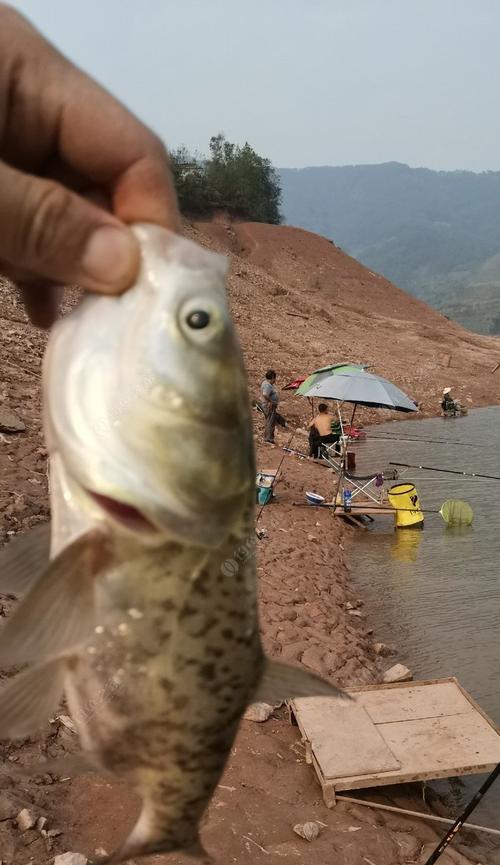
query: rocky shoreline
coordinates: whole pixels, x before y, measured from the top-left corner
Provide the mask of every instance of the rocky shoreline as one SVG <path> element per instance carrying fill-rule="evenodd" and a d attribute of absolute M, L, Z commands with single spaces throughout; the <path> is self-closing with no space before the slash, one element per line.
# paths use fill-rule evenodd
<path fill-rule="evenodd" d="M 283 659 L 300 663 L 346 687 L 407 678 L 407 668 L 394 672 L 397 660 L 397 648 L 377 642 L 370 615 L 356 589 L 349 567 L 349 550 L 355 530 L 320 509 L 299 508 L 292 503 L 304 500 L 305 490 L 311 488 L 327 497 L 331 490 L 331 474 L 315 462 L 286 456 L 277 485 L 277 504 L 266 508 L 262 518 L 268 536 L 259 548 L 259 577 L 261 604 L 261 625 L 267 652 Z M 366 825 L 374 826 L 387 845 L 396 844 L 386 862 L 424 862 L 446 830 L 446 826 L 350 805 L 338 805 L 330 815 L 335 824 L 340 817 L 339 811 L 353 815 L 363 824 L 356 834 L 356 852 L 340 861 L 352 862 L 374 861 L 371 836 L 362 855 Z M 440 858 L 444 865 L 455 863 L 500 861 L 498 853 L 483 839 L 463 831 L 459 840 Z M 421 812 L 426 810 L 419 785 L 408 785 L 398 788 L 378 788 L 362 798 Z M 281 458 L 278 447 L 272 459 L 264 444 L 258 447 L 259 468 L 275 468 Z M 454 816 L 439 797 L 430 790 L 426 798 L 432 805 L 431 812 L 439 816 Z M 292 544 L 283 534 L 293 531 L 294 540 Z M 285 435 L 279 432 L 281 445 L 285 442 Z M 313 862 L 324 863 L 322 858 L 314 858 Z"/>

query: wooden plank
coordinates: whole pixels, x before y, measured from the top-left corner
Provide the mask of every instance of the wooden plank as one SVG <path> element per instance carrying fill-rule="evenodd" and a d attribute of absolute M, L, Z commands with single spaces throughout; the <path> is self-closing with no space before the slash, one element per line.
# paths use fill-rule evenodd
<path fill-rule="evenodd" d="M 473 708 L 482 716 L 493 729 L 500 735 L 500 732 L 498 727 L 490 717 L 487 714 L 479 705 L 470 694 L 469 695 L 456 679 L 455 681 L 457 687 L 464 696 L 468 701 Z"/>
<path fill-rule="evenodd" d="M 329 779 L 324 781 L 325 788 L 328 784 L 336 792 L 359 789 L 365 789 L 380 786 L 411 783 L 420 781 L 442 779 L 467 775 L 490 773 L 498 765 L 498 761 L 487 764 L 472 764 L 456 768 L 453 772 L 448 768 L 439 769 L 435 768 L 426 772 L 420 770 L 414 774 L 398 772 L 391 772 L 353 777 L 341 779 Z"/>
<path fill-rule="evenodd" d="M 397 771 L 368 774 L 362 773 L 358 776 L 323 778 L 323 784 L 329 783 L 338 791 L 364 788 L 368 787 L 489 772 L 500 762 L 500 738 L 495 730 L 481 715 L 472 711 L 464 714 L 428 719 L 381 724 L 377 728 L 401 765 Z"/>
<path fill-rule="evenodd" d="M 348 689 L 357 702 L 348 707 L 328 698 L 300 699 L 291 704 L 313 765 L 322 787 L 325 802 L 330 808 L 334 805 L 336 792 L 391 784 L 450 777 L 491 771 L 500 761 L 500 736 L 494 724 L 453 677 L 443 680 L 362 686 Z M 368 722 L 354 708 L 372 711 L 373 717 L 366 711 Z M 359 774 L 352 774 L 359 755 Z M 374 735 L 373 730 L 382 738 L 383 747 Z M 383 768 L 369 770 L 378 763 Z M 306 712 L 302 711 L 303 704 L 309 704 Z"/>
<path fill-rule="evenodd" d="M 500 738 L 494 729 L 479 715 L 472 710 L 462 714 L 430 719 L 421 719 L 376 725 L 389 747 L 400 761 L 402 773 L 413 775 L 419 772 L 427 773 L 433 770 L 449 769 L 450 774 L 466 767 L 500 762 Z"/>
<path fill-rule="evenodd" d="M 396 689 L 391 691 L 383 690 L 361 693 L 357 697 L 364 707 L 375 724 L 447 716 L 475 711 L 470 703 L 455 683 L 449 682 L 432 685 L 413 685 L 404 689 Z"/>
<path fill-rule="evenodd" d="M 303 698 L 293 701 L 292 706 L 300 727 L 305 732 L 305 737 L 311 744 L 313 754 L 325 779 L 393 770 L 399 769 L 400 763 L 385 742 L 382 736 L 364 708 L 356 702 L 341 705 L 336 699 L 319 698 Z"/>
<path fill-rule="evenodd" d="M 341 515 L 348 523 L 358 529 L 367 530 L 367 528 L 361 521 L 358 517 L 348 513 L 343 513 L 339 515 Z"/>
<path fill-rule="evenodd" d="M 415 687 L 416 685 L 421 686 L 425 686 L 450 682 L 454 682 L 468 700 L 472 700 L 467 693 L 460 685 L 455 677 L 446 677 L 441 679 L 418 680 L 418 682 L 410 681 L 394 683 L 381 683 L 369 685 L 364 685 L 352 686 L 346 689 L 350 694 L 354 694 L 377 691 L 385 691 L 396 690 Z"/>
<path fill-rule="evenodd" d="M 390 508 L 378 508 L 374 505 L 365 505 L 367 506 L 358 507 L 346 512 L 342 506 L 336 506 L 333 513 L 337 516 L 345 516 L 346 514 L 357 515 L 389 516 L 394 517 L 396 511 Z"/>

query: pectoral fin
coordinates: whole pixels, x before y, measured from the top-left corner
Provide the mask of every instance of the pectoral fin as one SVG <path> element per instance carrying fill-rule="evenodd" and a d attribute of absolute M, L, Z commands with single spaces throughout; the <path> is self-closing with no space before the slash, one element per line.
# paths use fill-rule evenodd
<path fill-rule="evenodd" d="M 24 533 L 17 535 L 0 549 L 0 593 L 21 598 L 37 582 L 48 565 L 50 549 L 50 523 L 43 523 Z"/>
<path fill-rule="evenodd" d="M 252 702 L 263 702 L 272 705 L 294 698 L 320 696 L 333 697 L 346 701 L 351 699 L 346 693 L 341 691 L 337 687 L 316 675 L 301 668 L 266 659 L 263 675 L 260 683 L 252 697 Z"/>
<path fill-rule="evenodd" d="M 21 767 L 16 765 L 8 767 L 5 773 L 14 776 L 33 777 L 39 775 L 50 773 L 62 777 L 70 777 L 92 773 L 106 774 L 106 770 L 101 766 L 96 758 L 86 753 L 68 755 L 58 759 L 45 761 Z"/>
<path fill-rule="evenodd" d="M 198 838 L 197 841 L 189 848 L 183 852 L 185 857 L 196 862 L 200 865 L 215 865 L 215 860 L 207 852 Z"/>
<path fill-rule="evenodd" d="M 67 659 L 59 659 L 48 664 L 34 668 L 13 678 L 0 691 L 0 739 L 20 739 L 35 733 L 46 724 L 51 715 L 57 708 L 62 698 L 64 682 L 67 668 Z"/>
<path fill-rule="evenodd" d="M 17 666 L 34 661 L 47 660 L 69 653 L 87 639 L 94 626 L 94 579 L 109 561 L 109 543 L 107 538 L 100 530 L 92 530 L 79 537 L 51 562 L 0 633 L 0 668 Z"/>

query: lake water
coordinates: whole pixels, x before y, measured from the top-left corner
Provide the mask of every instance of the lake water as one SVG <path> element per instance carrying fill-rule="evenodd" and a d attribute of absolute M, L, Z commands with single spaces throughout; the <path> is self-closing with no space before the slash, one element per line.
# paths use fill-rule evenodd
<path fill-rule="evenodd" d="M 500 481 L 472 478 L 428 471 L 400 469 L 401 480 L 414 482 L 423 508 L 438 509 L 447 498 L 460 498 L 470 503 L 474 511 L 474 523 L 470 528 L 448 529 L 439 514 L 426 514 L 425 530 L 394 530 L 391 517 L 378 518 L 370 532 L 357 532 L 353 549 L 353 578 L 366 602 L 376 639 L 396 646 L 398 654 L 397 659 L 410 667 L 416 679 L 455 676 L 496 723 L 500 723 Z M 370 428 L 368 441 L 355 446 L 357 473 L 385 468 L 393 461 L 500 476 L 500 407 L 473 411 L 465 418 L 398 422 Z M 470 820 L 500 829 L 500 782 L 499 778 Z M 472 776 L 463 786 L 453 784 L 454 808 L 464 804 L 485 776 Z M 451 787 L 432 781 L 433 786 L 451 793 Z M 419 440 L 380 440 L 374 436 Z"/>

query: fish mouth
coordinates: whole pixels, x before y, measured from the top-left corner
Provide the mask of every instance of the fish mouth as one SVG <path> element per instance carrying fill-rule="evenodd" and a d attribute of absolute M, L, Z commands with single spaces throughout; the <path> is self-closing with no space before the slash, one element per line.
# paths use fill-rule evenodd
<path fill-rule="evenodd" d="M 138 509 L 133 506 L 99 493 L 89 490 L 85 490 L 88 494 L 105 513 L 128 529 L 137 532 L 143 532 L 152 533 L 158 531 L 157 527 L 146 518 Z"/>

